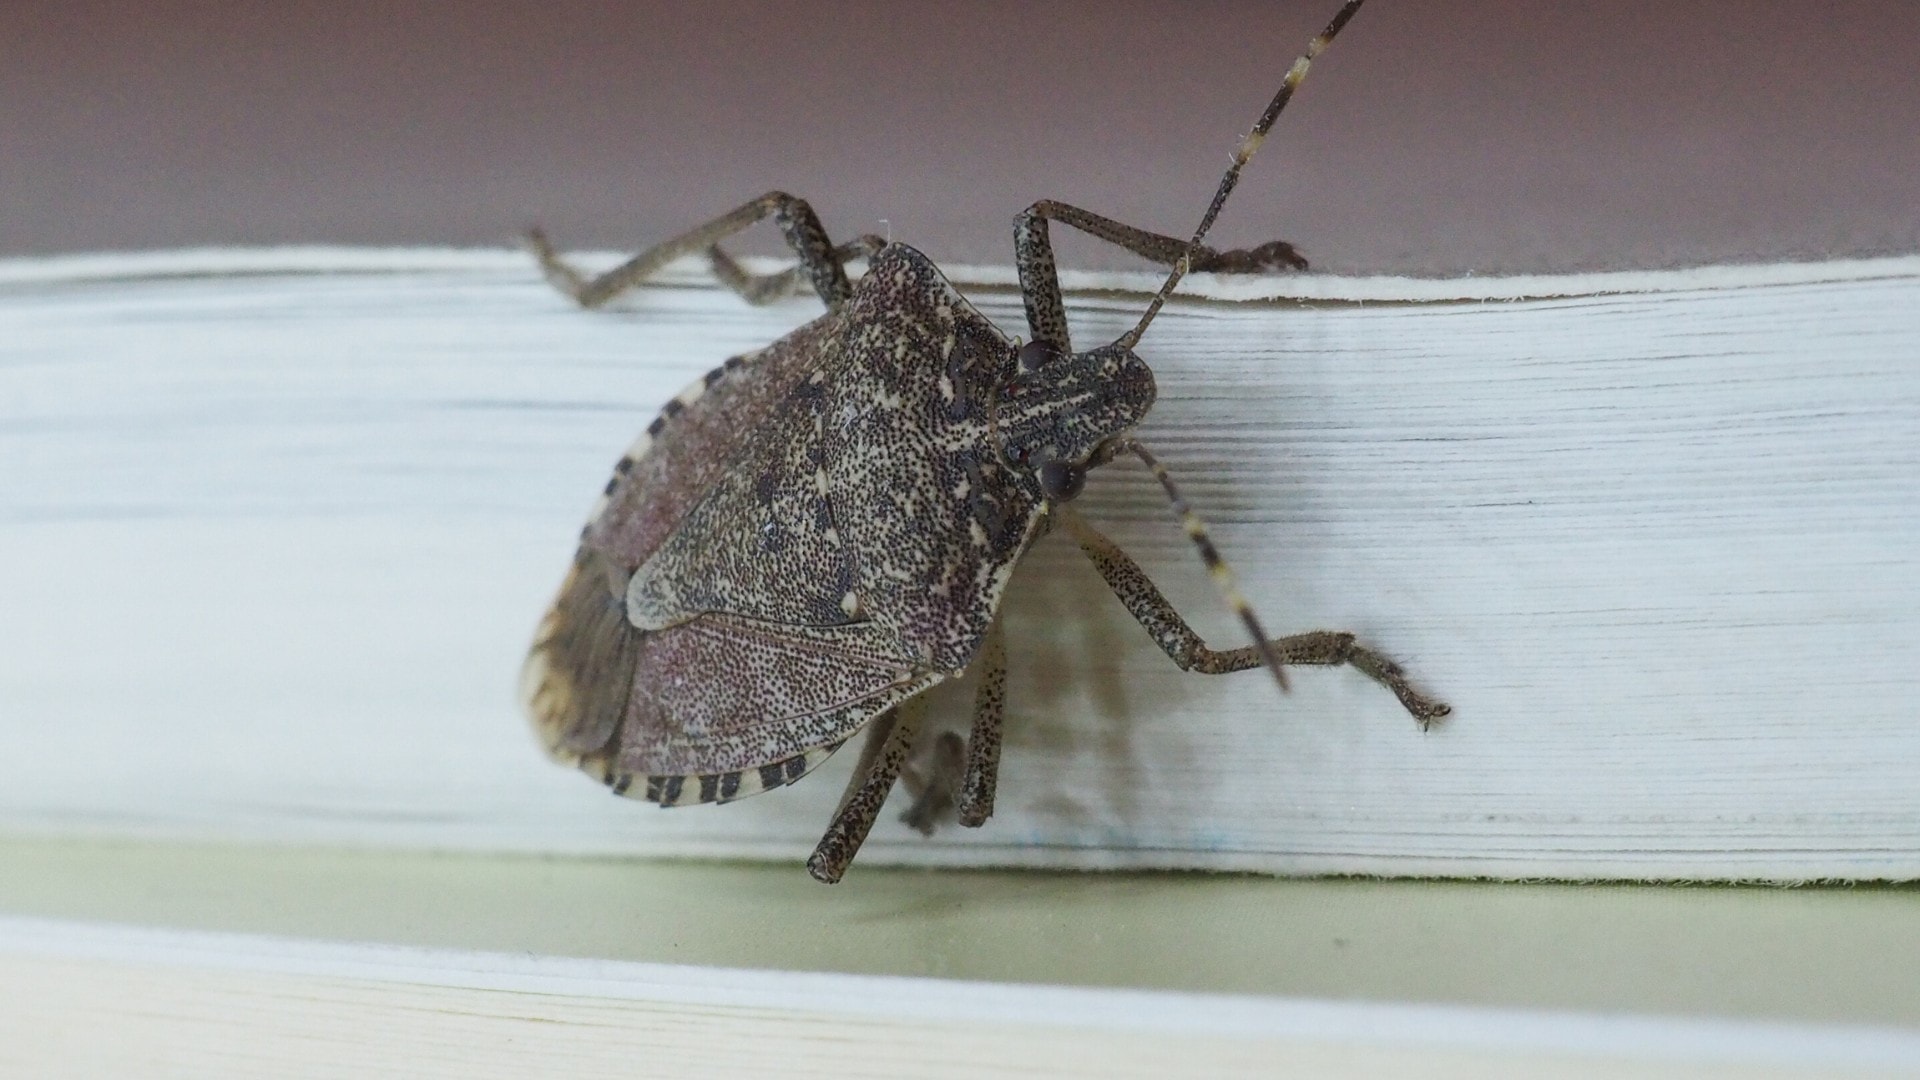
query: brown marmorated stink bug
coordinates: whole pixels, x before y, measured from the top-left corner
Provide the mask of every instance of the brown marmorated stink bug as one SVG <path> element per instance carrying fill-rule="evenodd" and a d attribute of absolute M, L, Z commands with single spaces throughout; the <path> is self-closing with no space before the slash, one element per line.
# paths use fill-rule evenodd
<path fill-rule="evenodd" d="M 863 728 L 869 731 L 848 791 L 806 866 L 821 882 L 837 882 L 865 838 L 915 744 L 918 694 L 980 665 L 972 728 L 963 752 L 947 744 L 948 773 L 936 783 L 964 826 L 981 826 L 994 809 L 1006 667 L 995 616 L 1013 567 L 1041 534 L 1065 525 L 1132 615 L 1180 668 L 1216 675 L 1265 665 L 1285 689 L 1284 664 L 1350 665 L 1390 689 L 1423 726 L 1450 710 L 1410 688 L 1399 667 L 1345 633 L 1318 631 L 1270 641 L 1233 585 L 1231 574 L 1163 467 L 1130 434 L 1156 400 L 1153 374 L 1132 350 L 1186 271 L 1249 271 L 1305 265 L 1287 243 L 1223 252 L 1201 244 L 1241 173 L 1318 54 L 1362 5 L 1350 0 L 1298 60 L 1233 159 L 1191 240 L 1155 235 L 1062 203 L 1038 201 L 1015 219 L 1016 263 L 1032 340 L 1010 340 L 975 310 L 918 250 L 869 235 L 836 248 L 805 201 L 773 192 L 589 280 L 562 261 L 538 232 L 531 237 L 547 277 L 584 307 L 596 307 L 683 254 L 706 251 L 719 278 L 752 303 L 781 295 L 804 273 L 828 312 L 761 351 L 727 360 L 670 402 L 619 462 L 588 522 L 560 594 L 542 621 L 523 673 L 523 696 L 548 751 L 611 787 L 665 806 L 731 801 L 797 781 Z M 1215 652 L 1189 627 L 1132 559 L 1068 508 L 1090 470 L 1128 454 L 1154 473 L 1217 586 L 1253 638 L 1253 646 Z M 1112 343 L 1082 353 L 1072 350 L 1048 232 L 1051 219 L 1173 268 L 1135 326 Z M 747 275 L 717 242 L 771 215 L 800 261 L 785 274 Z M 843 264 L 862 256 L 869 269 L 853 284 Z"/>

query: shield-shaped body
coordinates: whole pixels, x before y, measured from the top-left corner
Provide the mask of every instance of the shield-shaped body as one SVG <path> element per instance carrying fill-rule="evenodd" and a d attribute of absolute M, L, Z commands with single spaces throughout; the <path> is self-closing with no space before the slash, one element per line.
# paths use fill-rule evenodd
<path fill-rule="evenodd" d="M 772 191 L 590 278 L 568 264 L 537 231 L 530 238 L 549 281 L 588 308 L 642 283 L 675 258 L 705 252 L 720 282 L 753 301 L 807 279 L 829 312 L 761 352 L 730 360 L 677 397 L 622 460 L 587 526 L 560 596 L 544 618 L 522 676 L 525 699 L 549 751 L 614 788 L 666 805 L 734 799 L 798 779 L 863 726 L 873 725 L 859 768 L 807 866 L 819 881 L 839 881 L 913 752 L 916 723 L 894 707 L 982 659 L 972 727 L 964 745 L 943 757 L 958 773 L 924 777 L 911 818 L 924 827 L 943 804 L 966 826 L 992 816 L 1006 670 L 992 625 L 1014 565 L 1041 530 L 1063 521 L 1129 613 L 1177 666 L 1212 675 L 1266 666 L 1284 690 L 1284 664 L 1351 665 L 1391 690 L 1423 726 L 1450 710 L 1412 689 L 1398 665 L 1343 632 L 1319 631 L 1270 640 L 1166 468 L 1132 435 L 1157 396 L 1151 370 L 1132 350 L 1189 269 L 1241 272 L 1305 265 L 1289 243 L 1218 252 L 1202 242 L 1249 160 L 1317 56 L 1363 2 L 1349 0 L 1295 62 L 1259 120 L 1242 141 L 1190 240 L 1164 236 L 1047 199 L 1014 217 L 1014 253 L 1031 340 L 1017 347 L 974 310 L 918 251 L 871 236 L 835 246 L 804 199 Z M 1066 509 L 1090 471 L 1125 454 L 1149 468 L 1227 605 L 1254 644 L 1229 651 L 1210 648 L 1124 551 Z M 1048 230 L 1054 220 L 1171 268 L 1133 328 L 1105 346 L 1073 350 Z M 721 249 L 720 240 L 771 217 L 799 260 L 788 273 L 752 276 Z M 865 256 L 869 271 L 850 285 L 844 263 Z"/>
<path fill-rule="evenodd" d="M 675 398 L 623 458 L 587 526 L 566 583 L 543 621 L 523 675 L 523 693 L 549 751 L 626 793 L 668 805 L 738 798 L 797 779 L 881 712 L 964 670 L 982 645 L 1014 564 L 1042 526 L 1044 500 L 1030 471 L 1007 468 L 993 449 L 989 403 L 1014 370 L 1016 347 L 959 295 L 924 255 L 895 243 L 875 256 L 846 304 L 759 352 L 727 361 Z"/>

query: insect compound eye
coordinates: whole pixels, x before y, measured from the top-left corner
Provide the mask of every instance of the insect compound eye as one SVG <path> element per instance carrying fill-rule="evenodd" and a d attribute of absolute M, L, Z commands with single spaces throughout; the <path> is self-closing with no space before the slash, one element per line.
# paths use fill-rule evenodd
<path fill-rule="evenodd" d="M 1046 342 L 1035 340 L 1023 344 L 1018 351 L 1018 371 L 1022 376 L 1034 373 L 1058 356 L 1058 351 Z"/>
<path fill-rule="evenodd" d="M 1043 494 L 1051 501 L 1070 501 L 1080 493 L 1084 485 L 1086 470 L 1057 460 L 1047 460 L 1040 465 L 1038 475 Z"/>

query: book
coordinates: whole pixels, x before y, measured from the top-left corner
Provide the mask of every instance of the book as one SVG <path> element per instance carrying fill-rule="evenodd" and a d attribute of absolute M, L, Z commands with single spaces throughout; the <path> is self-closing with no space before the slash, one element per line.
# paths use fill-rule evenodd
<path fill-rule="evenodd" d="M 1133 623 L 1071 542 L 1048 536 L 1017 571 L 1008 604 L 1009 712 L 999 802 L 989 826 L 922 837 L 887 812 L 859 864 L 1224 869 L 1270 873 L 1652 880 L 1881 880 L 1920 877 L 1920 508 L 1919 258 L 1882 259 L 1523 278 L 1191 277 L 1141 344 L 1161 394 L 1139 436 L 1169 464 L 1271 631 L 1354 630 L 1456 711 L 1423 734 L 1381 689 L 1351 670 L 1295 670 L 1288 696 L 1257 672 L 1211 678 L 1178 672 Z M 752 309 L 688 264 L 608 313 L 573 309 L 514 251 L 282 249 L 0 260 L 0 495 L 0 829 L 510 852 L 800 859 L 823 828 L 855 755 L 841 754 L 799 785 L 729 805 L 657 811 L 544 761 L 514 700 L 519 661 L 613 460 L 672 394 L 726 357 L 764 345 L 818 313 L 804 297 Z M 1149 475 L 1121 462 L 1094 473 L 1078 508 L 1134 556 L 1216 648 L 1243 644 Z M 1133 322 L 1158 273 L 1065 275 L 1078 339 L 1109 340 Z M 955 268 L 954 282 L 1009 334 L 1024 330 L 1009 268 Z M 967 685 L 932 694 L 938 724 L 965 730 Z"/>
<path fill-rule="evenodd" d="M 0 968 L 10 992 L 0 1006 L 0 1070 L 20 1076 L 357 1076 L 397 1070 L 409 1076 L 628 1076 L 648 1062 L 674 1061 L 751 1075 L 879 1077 L 1037 1074 L 1070 1077 L 1423 1075 L 1593 1077 L 1832 1077 L 1913 1075 L 1920 1067 L 1920 1034 L 1891 1027 L 1718 1017 L 1579 1013 L 1553 1009 L 1286 998 L 684 965 L 137 926 L 0 916 Z"/>

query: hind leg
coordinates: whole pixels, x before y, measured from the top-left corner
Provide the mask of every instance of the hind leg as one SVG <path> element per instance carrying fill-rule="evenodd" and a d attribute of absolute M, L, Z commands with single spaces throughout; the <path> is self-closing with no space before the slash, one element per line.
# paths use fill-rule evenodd
<path fill-rule="evenodd" d="M 829 309 L 836 309 L 852 292 L 843 264 L 850 255 L 866 249 L 870 236 L 841 249 L 834 246 L 808 203 L 785 192 L 771 192 L 728 213 L 649 249 L 604 274 L 589 278 L 562 259 L 539 229 L 531 231 L 528 238 L 544 273 L 555 287 L 585 307 L 593 308 L 640 284 L 676 258 L 689 253 L 716 251 L 719 241 L 771 216 L 800 260 L 797 272 L 803 274 Z M 739 273 L 736 265 L 737 279 L 750 285 L 755 279 Z M 743 286 L 731 282 L 721 270 L 722 279 L 740 292 Z"/>
<path fill-rule="evenodd" d="M 771 274 L 759 275 L 750 274 L 731 256 L 715 244 L 707 252 L 711 268 L 716 278 L 748 303 L 757 306 L 773 303 L 792 294 L 803 277 L 803 267 L 798 265 Z M 869 259 L 887 244 L 883 238 L 873 235 L 865 235 L 834 249 L 834 257 L 843 264 L 856 259 Z"/>

